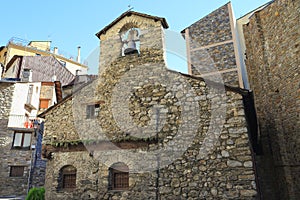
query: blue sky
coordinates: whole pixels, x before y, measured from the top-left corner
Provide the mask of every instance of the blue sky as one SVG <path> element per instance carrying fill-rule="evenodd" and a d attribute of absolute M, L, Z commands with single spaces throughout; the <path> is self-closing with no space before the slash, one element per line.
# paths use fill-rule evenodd
<path fill-rule="evenodd" d="M 175 35 L 186 27 L 228 2 L 228 0 L 184 0 L 113 0 L 109 1 L 99 0 L 73 1 L 69 0 L 53 0 L 49 1 L 28 0 L 24 1 L 1 1 L 1 17 L 2 15 L 0 34 L 0 46 L 5 46 L 11 37 L 16 37 L 28 40 L 52 40 L 52 47 L 56 46 L 61 50 L 70 54 L 76 56 L 77 52 L 77 46 L 81 46 L 81 55 L 83 59 L 89 58 L 90 64 L 96 55 L 95 49 L 99 46 L 99 41 L 95 34 L 128 9 L 128 5 L 134 6 L 134 11 L 141 12 L 161 17 L 165 17 L 170 27 L 169 27 L 172 37 L 179 37 Z M 238 18 L 252 10 L 268 2 L 268 0 L 231 0 L 235 17 Z M 92 67 L 90 73 L 96 73 L 96 67 Z"/>

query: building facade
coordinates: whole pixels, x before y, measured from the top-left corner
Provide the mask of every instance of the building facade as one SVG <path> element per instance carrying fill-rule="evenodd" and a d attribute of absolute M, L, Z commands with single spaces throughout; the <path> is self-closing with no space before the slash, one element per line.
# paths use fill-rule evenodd
<path fill-rule="evenodd" d="M 39 173 L 38 176 L 32 177 L 36 163 L 41 154 L 37 155 L 36 152 L 36 146 L 41 144 L 41 138 L 42 136 L 39 131 L 41 121 L 37 118 L 37 114 L 41 112 L 57 102 L 56 84 L 47 82 L 27 82 L 7 81 L 3 80 L 0 82 L 1 88 L 1 129 L 0 136 L 1 146 L 0 146 L 2 154 L 1 153 L 0 182 L 0 197 L 18 197 L 23 198 L 27 193 L 31 186 L 42 186 L 45 182 L 41 180 L 45 177 L 45 173 Z M 46 161 L 41 161 L 41 158 L 39 164 L 40 169 L 45 171 Z M 40 180 L 37 184 L 36 178 Z M 33 184 L 28 183 L 33 182 Z"/>
<path fill-rule="evenodd" d="M 5 67 L 15 55 L 20 56 L 53 56 L 65 67 L 74 75 L 79 74 L 87 74 L 88 67 L 85 64 L 81 64 L 80 51 L 80 47 L 78 47 L 78 54 L 76 58 L 72 57 L 67 58 L 63 54 L 59 53 L 58 47 L 51 47 L 51 41 L 29 41 L 18 38 L 12 38 L 7 45 L 0 48 L 0 61 Z"/>
<path fill-rule="evenodd" d="M 98 79 L 80 88 L 61 102 L 39 115 L 46 118 L 43 145 L 43 156 L 48 159 L 46 173 L 46 199 L 187 199 L 253 199 L 257 194 L 251 144 L 249 138 L 243 102 L 244 97 L 247 96 L 247 91 L 236 87 L 230 87 L 214 81 L 207 81 L 202 78 L 167 70 L 165 62 L 164 41 L 164 30 L 168 25 L 165 19 L 136 12 L 127 11 L 95 35 L 101 40 L 100 67 Z"/>
<path fill-rule="evenodd" d="M 70 84 L 74 80 L 75 76 L 54 57 L 52 56 L 14 56 L 6 66 L 6 69 L 3 78 L 10 78 L 17 79 L 22 81 L 45 82 L 51 82 L 59 80 L 63 86 Z"/>
<path fill-rule="evenodd" d="M 235 20 L 232 8 L 231 3 L 229 2 L 202 18 L 185 29 L 181 32 L 186 41 L 188 68 L 189 75 L 190 74 L 214 80 L 216 76 L 222 76 L 224 83 L 232 86 L 244 88 L 245 83 L 243 82 L 242 71 L 244 66 L 240 59 L 238 36 L 236 30 Z"/>
<path fill-rule="evenodd" d="M 299 49 L 300 37 L 299 27 L 300 11 L 300 0 L 277 0 L 268 3 L 244 16 L 237 21 L 243 29 L 243 39 L 245 42 L 245 59 L 249 81 L 250 88 L 254 93 L 255 105 L 258 117 L 260 142 L 262 147 L 262 151 L 260 155 L 256 156 L 257 160 L 257 171 L 260 178 L 260 183 L 263 199 L 299 199 L 300 195 L 300 183 L 299 179 L 300 175 L 300 131 L 300 92 L 299 88 L 300 84 L 300 78 L 299 61 L 300 53 Z"/>

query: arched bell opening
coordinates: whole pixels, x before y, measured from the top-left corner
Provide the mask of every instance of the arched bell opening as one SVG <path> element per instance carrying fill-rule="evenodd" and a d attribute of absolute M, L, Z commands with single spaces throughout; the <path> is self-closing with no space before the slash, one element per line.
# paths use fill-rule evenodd
<path fill-rule="evenodd" d="M 130 23 L 122 27 L 122 28 L 120 31 L 120 36 L 122 43 L 122 56 L 124 56 L 132 54 L 139 54 L 140 52 L 140 29 L 136 26 L 134 24 L 130 24 Z"/>

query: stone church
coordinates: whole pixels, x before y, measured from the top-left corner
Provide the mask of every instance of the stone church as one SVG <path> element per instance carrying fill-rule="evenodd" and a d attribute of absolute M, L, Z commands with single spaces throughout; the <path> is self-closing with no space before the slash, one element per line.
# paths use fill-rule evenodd
<path fill-rule="evenodd" d="M 45 186 L 47 199 L 261 199 L 297 199 L 297 179 L 291 176 L 291 169 L 299 178 L 298 157 L 288 148 L 282 149 L 280 141 L 274 145 L 274 134 L 267 129 L 271 128 L 281 134 L 280 130 L 292 137 L 287 139 L 292 143 L 295 150 L 299 149 L 296 133 L 289 130 L 299 130 L 299 121 L 284 131 L 277 121 L 283 119 L 287 123 L 288 116 L 274 117 L 267 120 L 270 114 L 279 114 L 280 108 L 265 105 L 269 98 L 275 103 L 279 101 L 288 107 L 289 103 L 297 105 L 294 101 L 299 95 L 299 91 L 290 93 L 293 101 L 283 98 L 284 87 L 269 81 L 279 76 L 275 62 L 279 64 L 283 60 L 269 55 L 276 49 L 267 48 L 266 44 L 275 46 L 268 32 L 271 28 L 272 20 L 282 20 L 288 11 L 290 18 L 297 15 L 296 1 L 287 1 L 279 0 L 267 4 L 236 21 L 242 25 L 243 29 L 245 47 L 238 46 L 241 41 L 236 33 L 230 3 L 226 4 L 202 19 L 183 30 L 182 34 L 187 43 L 187 56 L 189 75 L 170 70 L 167 66 L 164 30 L 168 28 L 168 23 L 164 18 L 128 10 L 96 34 L 100 41 L 100 59 L 98 79 L 74 88 L 73 93 L 40 115 L 45 121 L 43 148 L 43 156 L 48 160 Z M 287 87 L 299 82 L 299 74 L 296 67 L 288 61 L 284 64 L 293 70 L 294 77 L 289 77 Z M 247 89 L 243 71 L 247 69 L 250 87 L 254 88 L 254 92 Z M 287 156 L 284 163 L 275 163 L 275 153 L 280 158 Z M 291 108 L 292 119 L 297 119 L 297 108 Z M 296 52 L 291 55 L 292 63 L 297 63 Z M 275 184 L 273 179 L 278 178 L 284 182 Z M 255 49 L 259 50 L 265 57 L 260 57 Z M 293 167 L 289 164 L 294 154 Z M 245 54 L 240 54 L 240 48 L 244 48 Z M 279 27 L 292 37 L 288 30 Z M 291 19 L 285 24 L 293 24 Z M 260 103 L 254 106 L 254 100 Z M 264 72 L 257 76 L 257 71 Z M 260 90 L 266 91 L 263 95 Z M 240 60 L 246 60 L 246 64 Z"/>
<path fill-rule="evenodd" d="M 236 198 L 251 199 L 257 194 L 252 155 L 242 97 L 248 95 L 247 91 L 236 87 L 224 86 L 220 75 L 206 78 L 183 74 L 168 69 L 165 62 L 164 39 L 164 29 L 169 28 L 166 19 L 132 11 L 127 11 L 97 34 L 101 42 L 99 79 L 75 90 L 72 95 L 45 112 L 44 156 L 48 158 L 45 188 L 47 199 L 175 199 L 181 198 L 194 199 Z"/>

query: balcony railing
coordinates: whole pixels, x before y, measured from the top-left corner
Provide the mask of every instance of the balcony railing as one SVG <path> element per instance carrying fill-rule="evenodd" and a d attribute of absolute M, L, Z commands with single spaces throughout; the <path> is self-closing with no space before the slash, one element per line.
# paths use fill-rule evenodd
<path fill-rule="evenodd" d="M 16 115 L 10 115 L 8 125 L 8 127 L 13 128 L 34 128 L 34 120 L 36 120 L 36 116 L 32 116 Z"/>

